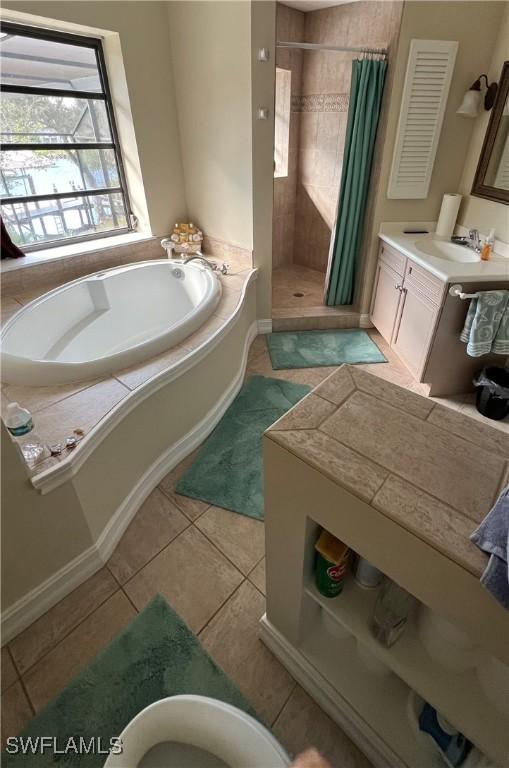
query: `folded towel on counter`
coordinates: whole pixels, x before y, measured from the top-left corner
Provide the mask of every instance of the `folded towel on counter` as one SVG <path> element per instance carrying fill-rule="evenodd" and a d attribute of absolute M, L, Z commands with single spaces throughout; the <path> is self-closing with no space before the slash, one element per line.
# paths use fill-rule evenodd
<path fill-rule="evenodd" d="M 460 335 L 460 339 L 467 344 L 467 352 L 470 356 L 475 357 L 490 353 L 509 355 L 509 291 L 503 290 L 481 291 L 478 296 L 471 300 L 463 330 Z"/>
<path fill-rule="evenodd" d="M 504 607 L 509 611 L 509 568 L 508 564 L 509 554 L 509 484 L 502 492 L 494 506 L 482 523 L 470 536 L 471 540 L 482 550 L 490 555 L 489 563 L 481 577 L 481 582 Z"/>

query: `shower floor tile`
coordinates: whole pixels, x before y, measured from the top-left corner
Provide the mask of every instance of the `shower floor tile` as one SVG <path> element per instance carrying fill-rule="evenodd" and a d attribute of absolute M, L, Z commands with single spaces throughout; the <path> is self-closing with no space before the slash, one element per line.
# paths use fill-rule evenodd
<path fill-rule="evenodd" d="M 325 273 L 297 265 L 274 269 L 272 279 L 273 303 L 274 309 L 284 309 L 289 308 L 296 309 L 307 307 L 323 306 L 324 302 L 323 298 L 325 279 Z"/>

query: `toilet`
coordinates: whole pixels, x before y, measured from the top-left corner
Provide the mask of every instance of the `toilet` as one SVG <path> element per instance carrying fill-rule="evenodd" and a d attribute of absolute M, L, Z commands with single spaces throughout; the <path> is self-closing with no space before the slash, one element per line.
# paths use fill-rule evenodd
<path fill-rule="evenodd" d="M 123 749 L 121 754 L 110 754 L 103 768 L 284 768 L 291 762 L 284 749 L 264 726 L 241 710 L 216 699 L 193 695 L 178 695 L 160 700 L 146 707 L 128 724 L 120 735 Z"/>

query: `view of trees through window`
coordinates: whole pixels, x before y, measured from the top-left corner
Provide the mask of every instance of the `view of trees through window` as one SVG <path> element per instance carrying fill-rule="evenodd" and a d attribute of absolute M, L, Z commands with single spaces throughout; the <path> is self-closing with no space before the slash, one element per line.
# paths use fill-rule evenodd
<path fill-rule="evenodd" d="M 0 157 L 0 189 L 2 217 L 12 239 L 22 248 L 46 246 L 54 241 L 87 238 L 113 231 L 126 231 L 129 227 L 127 197 L 116 138 L 111 104 L 104 88 L 105 78 L 98 41 L 59 35 L 21 30 L 13 25 L 3 25 L 0 40 L 1 83 L 0 118 L 2 143 Z"/>

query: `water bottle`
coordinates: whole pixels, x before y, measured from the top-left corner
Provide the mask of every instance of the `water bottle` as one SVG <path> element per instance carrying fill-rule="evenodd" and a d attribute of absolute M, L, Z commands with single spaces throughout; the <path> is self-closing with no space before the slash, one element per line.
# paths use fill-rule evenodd
<path fill-rule="evenodd" d="M 44 447 L 38 435 L 33 431 L 34 425 L 32 414 L 28 410 L 21 407 L 16 401 L 8 405 L 6 413 L 5 424 L 9 432 L 20 447 L 24 457 L 27 462 L 32 465 L 43 453 Z"/>

